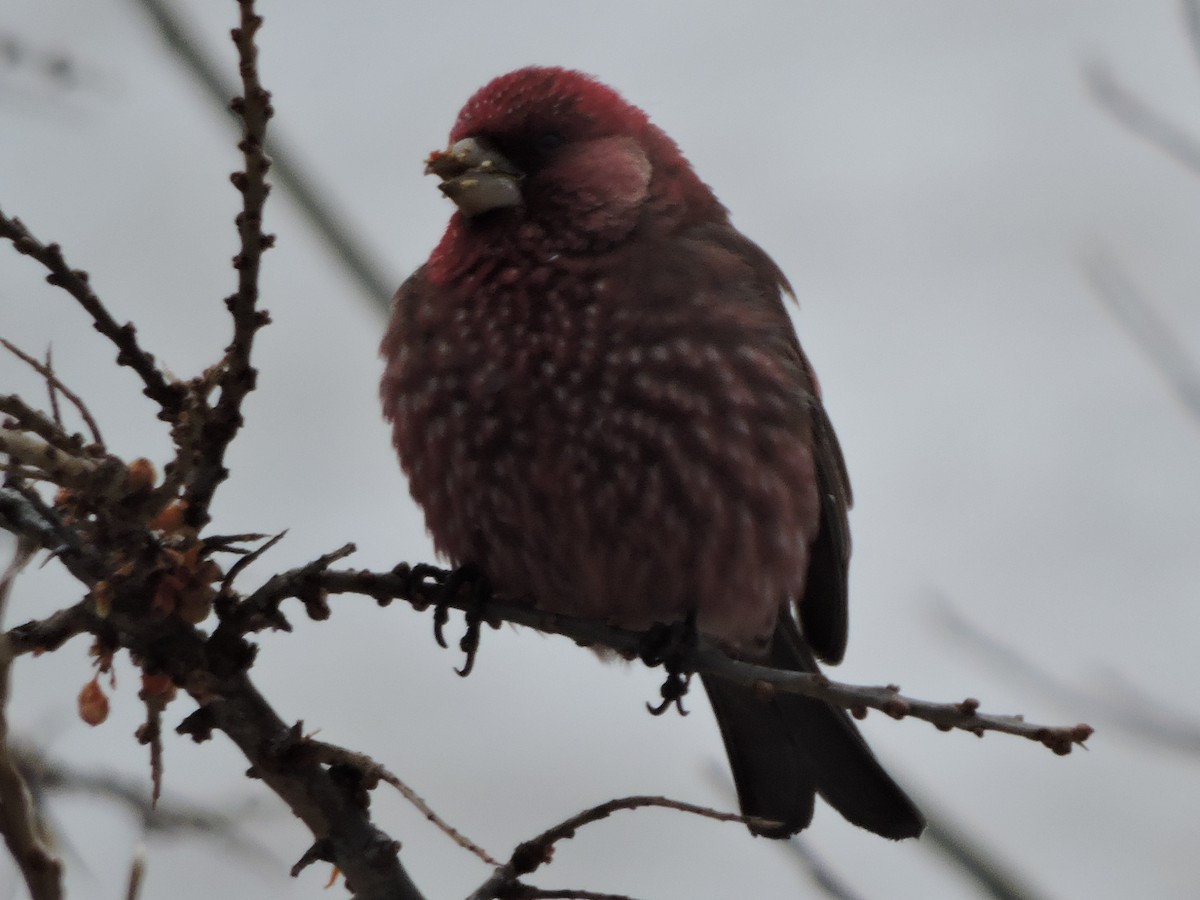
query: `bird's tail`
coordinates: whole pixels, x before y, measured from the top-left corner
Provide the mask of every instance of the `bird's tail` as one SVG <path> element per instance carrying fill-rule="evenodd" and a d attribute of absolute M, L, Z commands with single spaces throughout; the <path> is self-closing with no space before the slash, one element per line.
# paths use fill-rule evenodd
<path fill-rule="evenodd" d="M 751 828 L 755 833 L 770 837 L 785 838 L 805 828 L 812 819 L 815 794 L 821 794 L 847 821 L 890 839 L 917 837 L 924 828 L 925 820 L 907 796 L 883 769 L 846 712 L 817 699 L 779 693 L 767 696 L 751 688 L 711 676 L 701 676 L 722 733 L 743 814 L 781 822 L 778 828 Z M 766 663 L 776 668 L 817 673 L 817 663 L 790 618 L 781 616 Z"/>

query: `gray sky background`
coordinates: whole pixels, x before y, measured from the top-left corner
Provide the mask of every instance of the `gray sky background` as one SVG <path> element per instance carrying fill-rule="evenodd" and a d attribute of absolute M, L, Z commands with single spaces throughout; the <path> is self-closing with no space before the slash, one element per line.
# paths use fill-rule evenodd
<path fill-rule="evenodd" d="M 1200 431 L 1080 275 L 1080 252 L 1103 243 L 1200 358 L 1200 181 L 1118 126 L 1087 97 L 1081 66 L 1102 60 L 1136 91 L 1200 133 L 1200 75 L 1174 2 L 904 2 L 403 4 L 399 3 L 263 2 L 261 73 L 279 113 L 274 125 L 398 284 L 436 243 L 451 209 L 420 171 L 469 93 L 493 76 L 527 63 L 564 64 L 597 74 L 643 108 L 676 139 L 743 229 L 780 263 L 799 293 L 798 330 L 820 374 L 856 487 L 851 646 L 839 680 L 900 684 L 916 697 L 952 701 L 975 695 L 989 711 L 1098 727 L 1089 749 L 1062 759 L 1031 743 L 995 735 L 982 739 L 873 715 L 863 725 L 871 744 L 913 794 L 1012 865 L 1050 898 L 1197 897 L 1198 760 L 1120 730 L 1100 702 L 1137 691 L 1196 721 L 1200 620 Z M 486 633 L 474 675 L 457 678 L 458 656 L 433 645 L 429 615 L 343 597 L 328 622 L 313 625 L 293 609 L 294 634 L 264 636 L 256 680 L 285 719 L 301 718 L 324 739 L 370 753 L 410 783 L 441 815 L 496 855 L 582 808 L 622 794 L 651 793 L 730 808 L 719 735 L 699 693 L 686 720 L 645 714 L 660 679 L 640 668 L 603 664 L 564 641 L 510 629 Z M 5 0 L 0 35 L 24 49 L 0 59 L 0 207 L 64 249 L 120 319 L 134 319 L 146 347 L 185 378 L 216 360 L 230 333 L 221 299 L 234 289 L 235 142 L 228 124 L 178 66 L 133 1 Z M 381 322 L 277 192 L 267 214 L 279 247 L 265 257 L 264 301 L 275 321 L 256 346 L 262 374 L 214 511 L 219 532 L 291 531 L 244 579 L 246 586 L 353 539 L 364 568 L 431 559 L 431 549 L 393 456 L 376 400 Z M 625 814 L 580 831 L 536 882 L 657 898 L 818 896 L 786 849 L 730 826 L 654 811 Z M 286 877 L 307 838 L 219 735 L 210 746 L 167 740 L 165 800 L 197 800 L 240 813 L 243 854 L 211 841 L 151 839 L 145 900 L 232 897 L 327 898 L 324 870 Z M 0 247 L 0 334 L 36 354 L 52 343 L 59 374 L 89 402 L 116 453 L 165 460 L 168 440 L 136 383 L 70 299 L 46 286 L 38 266 Z M 75 695 L 91 673 L 82 639 L 16 666 L 12 722 L 57 759 L 147 777 L 133 669 L 120 666 L 110 722 L 91 730 L 75 717 Z M 823 806 L 805 840 L 862 897 L 976 896 L 926 845 L 893 845 L 850 826 Z M 69 854 L 71 897 L 117 897 L 139 826 L 112 804 L 71 797 L 52 806 Z M 380 788 L 373 809 L 429 897 L 465 896 L 487 871 Z M 1046 685 L 997 667 L 939 622 L 941 604 L 1094 699 L 1064 700 Z M 7 626 L 75 601 L 79 589 L 51 563 L 20 582 Z M 233 73 L 234 2 L 178 2 Z M 2 359 L 0 390 L 44 396 L 37 379 Z M 172 728 L 193 706 L 181 699 L 167 711 Z M 52 74 L 54 57 L 71 60 L 70 79 Z M 0 858 L 0 898 L 14 871 Z"/>

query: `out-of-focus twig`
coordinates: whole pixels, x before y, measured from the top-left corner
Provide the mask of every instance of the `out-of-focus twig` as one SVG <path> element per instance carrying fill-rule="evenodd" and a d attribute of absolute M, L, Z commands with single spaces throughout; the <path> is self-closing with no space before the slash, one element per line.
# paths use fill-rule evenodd
<path fill-rule="evenodd" d="M 1119 83 L 1108 69 L 1098 62 L 1085 67 L 1085 81 L 1092 95 L 1099 104 L 1132 133 L 1144 139 L 1170 156 L 1196 174 L 1200 174 L 1200 140 Z"/>
<path fill-rule="evenodd" d="M 961 827 L 948 825 L 946 816 L 923 799 L 920 806 L 927 816 L 927 827 L 922 836 L 922 843 L 933 846 L 950 860 L 971 879 L 975 887 L 986 896 L 999 900 L 1041 900 L 1045 895 L 1037 889 L 989 850 L 967 836 Z"/>
<path fill-rule="evenodd" d="M 1166 382 L 1192 418 L 1200 423 L 1200 370 L 1193 357 L 1172 332 L 1171 327 L 1146 298 L 1108 251 L 1096 249 L 1084 256 L 1080 266 L 1096 294 Z"/>
<path fill-rule="evenodd" d="M 274 180 L 293 200 L 330 251 L 375 307 L 386 315 L 395 284 L 352 235 L 352 228 L 334 211 L 333 204 L 321 192 L 311 177 L 303 171 L 291 149 L 276 135 L 267 139 L 266 148 L 271 159 Z M 167 45 L 215 103 L 223 109 L 234 90 L 220 73 L 220 69 L 202 49 L 198 35 L 186 22 L 176 6 L 164 0 L 137 0 L 153 20 Z"/>
<path fill-rule="evenodd" d="M 1183 11 L 1185 23 L 1194 60 L 1200 66 L 1200 0 L 1183 0 Z"/>
<path fill-rule="evenodd" d="M 973 625 L 946 601 L 939 601 L 933 611 L 941 624 L 952 632 L 957 643 L 971 648 L 972 658 L 986 660 L 1010 677 L 1015 677 L 1037 686 L 1039 693 L 1064 707 L 1092 709 L 1128 733 L 1157 746 L 1166 747 L 1193 757 L 1200 756 L 1200 722 L 1188 718 L 1129 687 L 1125 676 L 1111 675 L 1101 690 L 1084 690 L 1074 687 L 1056 677 L 1033 659 L 995 640 Z"/>
<path fill-rule="evenodd" d="M 11 667 L 14 657 L 12 643 L 8 635 L 0 633 L 0 830 L 11 854 L 21 872 L 33 900 L 60 900 L 62 896 L 62 864 L 43 839 L 35 807 L 27 784 L 10 752 L 7 713 Z M 14 557 L 0 576 L 0 621 L 14 580 L 31 557 L 35 547 L 19 539 Z"/>
<path fill-rule="evenodd" d="M 801 868 L 805 875 L 822 894 L 830 900 L 862 900 L 861 896 L 852 889 L 813 848 L 802 834 L 796 834 L 782 844 Z M 736 793 L 728 768 L 713 761 L 704 769 L 707 780 L 718 790 L 725 794 L 730 802 L 735 802 Z M 927 811 L 922 807 L 922 814 L 927 816 Z"/>

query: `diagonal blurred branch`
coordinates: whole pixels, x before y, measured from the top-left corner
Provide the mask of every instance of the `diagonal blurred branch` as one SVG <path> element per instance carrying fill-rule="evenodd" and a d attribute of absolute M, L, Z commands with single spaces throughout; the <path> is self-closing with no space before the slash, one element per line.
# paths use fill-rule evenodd
<path fill-rule="evenodd" d="M 1200 176 L 1200 140 L 1119 83 L 1108 69 L 1098 62 L 1085 67 L 1084 74 L 1086 84 L 1094 99 L 1118 121 L 1129 130 L 1163 151 L 1196 174 Z"/>
<path fill-rule="evenodd" d="M 1109 677 L 1103 690 L 1080 690 L 1057 678 L 1032 659 L 991 638 L 967 620 L 947 600 L 941 599 L 934 606 L 934 615 L 944 627 L 950 630 L 960 645 L 970 647 L 974 658 L 986 660 L 1009 676 L 1018 677 L 1037 687 L 1042 694 L 1063 706 L 1073 708 L 1090 706 L 1126 732 L 1156 746 L 1165 747 L 1193 757 L 1200 756 L 1200 722 L 1188 718 L 1129 687 L 1124 676 L 1116 675 Z"/>
<path fill-rule="evenodd" d="M 1192 418 L 1200 422 L 1200 371 L 1189 352 L 1172 332 L 1171 326 L 1153 307 L 1109 253 L 1101 248 L 1086 253 L 1081 263 L 1084 274 L 1096 293 L 1121 326 L 1133 339 L 1154 367 L 1166 381 Z"/>
<path fill-rule="evenodd" d="M 1182 6 L 1186 29 L 1194 58 L 1198 66 L 1200 66 L 1200 0 L 1183 0 Z"/>
<path fill-rule="evenodd" d="M 0 634 L 0 831 L 21 873 L 33 900 L 59 900 L 63 895 L 61 878 L 63 866 L 43 838 L 29 787 L 10 749 L 6 710 L 9 693 L 9 679 L 14 658 L 12 641 L 6 634 Z M 3 613 L 13 581 L 32 556 L 37 545 L 20 538 L 13 558 L 0 576 L 0 620 Z"/>
<path fill-rule="evenodd" d="M 945 856 L 966 875 L 972 879 L 981 893 L 996 900 L 1039 900 L 1044 896 L 1009 866 L 999 860 L 993 852 L 967 836 L 961 827 L 949 824 L 945 815 L 940 810 L 932 809 L 927 799 L 921 799 L 921 808 L 927 813 L 927 826 L 922 839 Z"/>
<path fill-rule="evenodd" d="M 301 169 L 293 153 L 277 136 L 266 140 L 266 152 L 271 159 L 274 180 L 293 200 L 337 260 L 373 304 L 386 313 L 395 287 L 393 281 L 352 236 L 352 229 L 335 211 L 330 201 Z M 200 39 L 176 11 L 177 7 L 163 0 L 136 0 L 153 20 L 165 42 L 217 106 L 224 110 L 237 89 L 220 74 L 221 70 L 202 49 Z"/>

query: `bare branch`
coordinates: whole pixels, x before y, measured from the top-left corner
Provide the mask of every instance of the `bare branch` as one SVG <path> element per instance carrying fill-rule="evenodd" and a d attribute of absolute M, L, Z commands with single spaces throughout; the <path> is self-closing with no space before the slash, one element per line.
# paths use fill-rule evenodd
<path fill-rule="evenodd" d="M 516 848 L 509 861 L 502 866 L 478 889 L 469 896 L 468 900 L 489 900 L 501 896 L 510 896 L 510 891 L 520 884 L 519 879 L 551 861 L 553 854 L 553 845 L 560 841 L 574 838 L 578 829 L 585 825 L 601 820 L 619 811 L 650 807 L 666 808 L 723 822 L 734 822 L 744 824 L 774 824 L 761 819 L 720 812 L 707 807 L 676 801 L 660 796 L 632 796 L 608 801 L 570 817 Z M 539 891 L 532 889 L 534 893 L 519 896 L 590 898 L 614 896 L 578 891 Z"/>
<path fill-rule="evenodd" d="M 0 635 L 0 830 L 12 856 L 21 872 L 33 900 L 59 900 L 63 896 L 61 879 L 62 865 L 41 836 L 36 813 L 28 787 L 9 751 L 8 725 L 6 716 L 11 665 L 16 655 L 8 635 Z M 19 543 L 14 557 L 0 577 L 0 621 L 14 579 L 32 555 L 32 548 Z"/>
<path fill-rule="evenodd" d="M 0 338 L 0 345 L 34 369 L 46 380 L 49 391 L 54 423 L 62 428 L 57 402 L 57 394 L 61 393 L 74 405 L 90 431 L 95 444 L 104 446 L 104 441 L 97 425 L 88 408 L 78 396 L 68 388 L 54 373 L 50 363 L 51 353 L 47 350 L 47 362 L 44 364 L 25 353 L 7 340 Z"/>
<path fill-rule="evenodd" d="M 270 322 L 268 313 L 257 309 L 260 265 L 263 251 L 274 245 L 274 237 L 263 234 L 262 221 L 264 206 L 270 189 L 265 176 L 271 164 L 263 149 L 267 124 L 273 113 L 269 94 L 259 82 L 255 38 L 263 19 L 254 12 L 253 0 L 239 0 L 242 21 L 231 33 L 238 52 L 243 95 L 232 100 L 229 107 L 243 120 L 244 130 L 239 146 L 243 155 L 244 169 L 232 174 L 231 181 L 242 195 L 242 209 L 236 219 L 241 249 L 232 262 L 238 273 L 238 290 L 225 301 L 233 319 L 233 337 L 217 376 L 218 399 L 201 427 L 196 451 L 199 461 L 191 473 L 185 494 L 188 522 L 197 529 L 210 521 L 208 509 L 215 491 L 229 474 L 223 463 L 226 450 L 243 423 L 241 408 L 244 399 L 256 386 L 257 372 L 251 365 L 251 352 L 256 331 Z"/>
<path fill-rule="evenodd" d="M 731 658 L 714 645 L 704 640 L 679 660 L 684 671 L 711 674 L 765 691 L 774 690 L 816 698 L 846 709 L 860 717 L 871 707 L 898 719 L 910 716 L 930 723 L 942 730 L 961 729 L 981 737 L 988 730 L 1015 735 L 1043 744 L 1058 755 L 1067 755 L 1075 744 L 1083 744 L 1094 730 L 1088 725 L 1049 726 L 1026 722 L 1021 715 L 998 715 L 978 712 L 979 702 L 972 698 L 944 704 L 903 696 L 897 686 L 859 686 L 833 681 L 820 674 L 779 670 Z M 276 576 L 255 594 L 261 627 L 270 627 L 268 609 L 278 616 L 278 603 L 302 589 L 312 591 L 314 584 L 331 593 L 350 593 L 370 596 L 383 603 L 395 599 L 404 600 L 419 609 L 439 605 L 472 611 L 472 599 L 444 596 L 439 583 L 413 577 L 412 570 L 403 563 L 390 573 L 348 570 L 313 572 L 309 566 Z M 595 622 L 542 612 L 525 605 L 489 600 L 484 614 L 492 625 L 505 621 L 568 637 L 583 645 L 606 647 L 629 659 L 636 658 L 645 635 Z M 421 567 L 424 573 L 438 572 L 431 567 Z M 443 580 L 450 573 L 440 572 Z"/>
<path fill-rule="evenodd" d="M 20 429 L 38 435 L 48 444 L 70 455 L 80 455 L 84 448 L 83 436 L 67 434 L 55 421 L 29 406 L 18 395 L 0 394 L 0 413 L 10 416 L 15 421 L 0 423 L 0 430 L 13 431 L 15 426 Z"/>
<path fill-rule="evenodd" d="M 365 754 L 309 738 L 307 742 L 321 757 L 326 764 L 347 766 L 359 772 L 365 779 L 364 788 L 371 790 L 377 781 L 383 781 L 397 790 L 405 799 L 423 814 L 425 818 L 457 844 L 480 859 L 485 864 L 495 867 L 502 865 L 481 847 L 444 821 L 416 792 L 389 770 Z"/>
<path fill-rule="evenodd" d="M 19 431 L 0 429 L 0 452 L 9 456 L 14 462 L 40 473 L 41 478 L 62 486 L 81 486 L 91 484 L 101 467 L 101 461 L 64 452 L 60 447 Z"/>
<path fill-rule="evenodd" d="M 89 285 L 87 272 L 68 267 L 57 243 L 45 245 L 37 241 L 18 218 L 9 218 L 0 210 L 0 237 L 11 241 L 18 252 L 32 257 L 49 270 L 48 282 L 65 290 L 91 315 L 95 329 L 113 342 L 118 349 L 117 364 L 132 368 L 144 383 L 143 393 L 160 406 L 159 418 L 173 422 L 183 408 L 184 390 L 179 384 L 170 383 L 155 364 L 153 356 L 140 347 L 133 324 L 118 325 Z"/>

